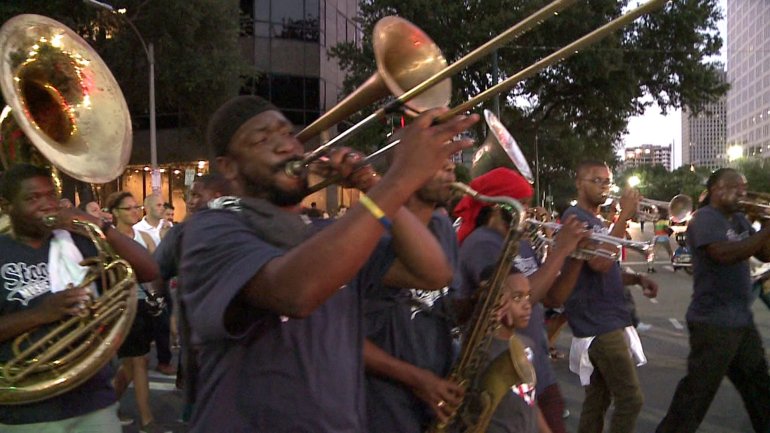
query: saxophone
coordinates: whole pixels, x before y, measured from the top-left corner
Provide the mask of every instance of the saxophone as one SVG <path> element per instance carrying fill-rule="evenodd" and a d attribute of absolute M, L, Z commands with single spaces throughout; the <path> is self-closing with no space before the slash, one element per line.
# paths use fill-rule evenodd
<path fill-rule="evenodd" d="M 511 386 L 527 383 L 533 386 L 536 380 L 534 371 L 525 354 L 523 346 L 515 336 L 509 340 L 509 350 L 500 355 L 490 362 L 487 353 L 495 331 L 500 326 L 496 316 L 496 310 L 502 298 L 505 286 L 504 282 L 509 273 L 512 262 L 518 251 L 519 241 L 522 235 L 520 227 L 524 210 L 519 202 L 509 197 L 492 197 L 482 195 L 465 184 L 455 183 L 452 187 L 478 200 L 494 204 L 511 213 L 514 219 L 506 236 L 502 253 L 498 259 L 494 274 L 485 287 L 479 290 L 480 295 L 470 321 L 471 327 L 467 330 L 459 357 L 453 367 L 448 379 L 461 385 L 465 390 L 463 401 L 449 420 L 445 424 L 435 420 L 428 431 L 432 433 L 447 432 L 476 432 L 480 433 L 485 431 L 497 406 L 506 393 L 511 392 Z"/>

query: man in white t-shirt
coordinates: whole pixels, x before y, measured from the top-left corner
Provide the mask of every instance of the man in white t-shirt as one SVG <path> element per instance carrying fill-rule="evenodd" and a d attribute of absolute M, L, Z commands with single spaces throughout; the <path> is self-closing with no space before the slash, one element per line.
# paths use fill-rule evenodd
<path fill-rule="evenodd" d="M 133 227 L 134 229 L 146 232 L 151 235 L 156 245 L 160 244 L 162 236 L 172 224 L 164 219 L 165 211 L 161 197 L 155 193 L 145 198 L 144 203 L 145 216 L 137 223 Z"/>

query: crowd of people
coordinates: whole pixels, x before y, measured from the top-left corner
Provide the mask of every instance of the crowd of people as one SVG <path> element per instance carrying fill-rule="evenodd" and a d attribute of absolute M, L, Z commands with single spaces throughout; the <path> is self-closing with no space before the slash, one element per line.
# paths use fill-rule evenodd
<path fill-rule="evenodd" d="M 140 431 L 164 431 L 155 422 L 149 400 L 147 355 L 155 338 L 160 372 L 173 373 L 165 352 L 171 335 L 180 335 L 186 402 L 183 415 L 193 432 L 423 432 L 434 425 L 469 422 L 455 414 L 477 396 L 482 373 L 459 378 L 453 368 L 459 357 L 469 356 L 464 344 L 493 275 L 503 275 L 501 299 L 490 305 L 501 327 L 490 330 L 483 357 L 489 363 L 506 353 L 535 371 L 536 382 L 521 374 L 484 421 L 488 432 L 566 432 L 564 400 L 550 361 L 545 311 L 560 307 L 573 334 L 568 364 L 586 390 L 577 431 L 587 433 L 603 432 L 608 413 L 610 432 L 633 432 L 644 402 L 636 368 L 646 362 L 625 289 L 638 285 L 645 296 L 656 297 L 659 287 L 649 276 L 624 271 L 615 257 L 590 253 L 609 247 L 594 234 L 625 238 L 627 222 L 634 218 L 640 196 L 634 189 L 623 192 L 617 214 L 609 224 L 600 213 L 614 179 L 603 162 L 585 161 L 575 168 L 577 203 L 564 211 L 548 255 L 539 254 L 527 236 L 507 241 L 532 200 L 533 188 L 517 171 L 499 167 L 473 179 L 469 186 L 482 195 L 517 200 L 522 213 L 466 196 L 453 207 L 454 153 L 473 145 L 469 139 L 452 140 L 479 120 L 477 115 L 456 116 L 441 124 L 433 122 L 445 109 L 428 110 L 406 128 L 385 172 L 377 173 L 358 152 L 342 146 L 329 152 L 327 164 L 344 179 L 343 185 L 361 190 L 358 202 L 332 220 L 316 206 L 301 208 L 308 189 L 306 174 L 289 175 L 283 167 L 302 158 L 304 147 L 293 136 L 293 125 L 270 103 L 254 96 L 237 96 L 213 114 L 206 136 L 216 173 L 197 178 L 190 189 L 185 222 L 171 225 L 160 197 L 150 195 L 141 206 L 129 192 L 117 192 L 106 199 L 105 208 L 87 202 L 80 210 L 60 205 L 49 173 L 25 164 L 7 170 L 0 191 L 4 210 L 11 217 L 12 234 L 0 237 L 0 280 L 8 294 L 0 298 L 0 356 L 7 361 L 15 336 L 81 312 L 88 290 L 66 288 L 60 281 L 77 281 L 73 275 L 54 277 L 49 252 L 60 241 L 78 254 L 68 258 L 72 268 L 95 251 L 71 226 L 74 218 L 99 225 L 110 245 L 134 267 L 139 284 L 137 316 L 118 353 L 118 371 L 108 366 L 71 391 L 35 403 L 0 407 L 0 431 L 120 432 L 117 400 L 132 382 Z M 687 314 L 691 348 L 687 370 L 657 431 L 696 432 L 723 377 L 727 375 L 741 394 L 756 432 L 766 433 L 770 424 L 770 378 L 764 352 L 749 306 L 749 256 L 770 261 L 770 229 L 753 230 L 737 206 L 746 189 L 745 178 L 733 169 L 720 169 L 710 176 L 706 198 L 686 229 L 694 254 L 694 296 Z M 176 287 L 171 306 L 177 325 L 158 313 L 158 295 L 170 293 L 168 287 Z M 463 221 L 455 232 L 450 215 Z M 502 256 L 511 244 L 516 252 L 513 257 Z M 55 226 L 43 223 L 55 214 Z"/>

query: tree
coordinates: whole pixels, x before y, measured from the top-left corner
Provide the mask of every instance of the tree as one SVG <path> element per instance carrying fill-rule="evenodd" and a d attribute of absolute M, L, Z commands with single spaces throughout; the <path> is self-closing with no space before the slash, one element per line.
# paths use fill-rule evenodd
<path fill-rule="evenodd" d="M 738 161 L 736 169 L 746 177 L 749 191 L 766 192 L 770 191 L 770 173 L 765 166 L 766 164 L 764 159 L 751 159 L 743 158 Z"/>
<path fill-rule="evenodd" d="M 687 194 L 693 201 L 694 207 L 697 207 L 697 201 L 701 193 L 705 188 L 706 180 L 712 171 L 705 167 L 696 167 L 691 169 L 689 165 L 680 167 L 672 172 L 667 171 L 662 165 L 650 166 L 645 166 L 630 168 L 620 173 L 616 178 L 616 185 L 621 188 L 627 187 L 630 176 L 638 176 L 641 182 L 637 188 L 644 197 L 655 200 L 668 202 L 675 196 L 679 194 Z"/>
<path fill-rule="evenodd" d="M 189 128 L 197 143 L 203 146 L 202 137 L 210 114 L 223 102 L 238 93 L 243 77 L 254 74 L 241 55 L 238 44 L 239 28 L 239 10 L 237 2 L 216 0 L 168 0 L 161 2 L 142 0 L 116 0 L 110 3 L 116 8 L 125 8 L 128 12 L 122 16 L 91 7 L 81 1 L 65 0 L 11 0 L 0 3 L 0 22 L 22 13 L 33 13 L 48 16 L 61 22 L 83 36 L 102 57 L 116 78 L 126 99 L 136 127 L 148 125 L 148 70 L 147 57 L 139 40 L 124 20 L 129 20 L 136 26 L 146 42 L 154 45 L 155 56 L 156 104 L 159 117 L 164 114 L 174 116 L 178 125 Z"/>
<path fill-rule="evenodd" d="M 716 0 L 681 0 L 667 3 L 663 10 L 648 15 L 570 58 L 522 82 L 510 92 L 501 96 L 501 119 L 515 137 L 529 161 L 533 161 L 537 142 L 542 190 L 549 186 L 558 200 L 569 200 L 569 191 L 573 191 L 574 168 L 578 161 L 589 158 L 615 163 L 615 151 L 626 128 L 628 117 L 642 113 L 654 101 L 664 110 L 685 105 L 694 112 L 726 92 L 728 86 L 719 80 L 720 64 L 706 59 L 718 53 L 722 43 L 715 24 L 722 17 Z M 375 70 L 371 45 L 373 25 L 383 16 L 397 14 L 413 22 L 433 38 L 451 63 L 542 7 L 545 2 L 533 0 L 459 0 L 440 4 L 426 0 L 370 0 L 362 3 L 359 20 L 364 38 L 360 47 L 347 42 L 333 47 L 330 53 L 347 73 L 345 87 L 352 90 Z M 628 1 L 592 0 L 578 3 L 516 40 L 498 49 L 501 79 L 521 70 L 548 54 L 617 17 L 630 5 Z M 454 87 L 453 104 L 463 101 L 492 85 L 491 61 L 483 61 L 469 67 L 453 79 Z M 482 136 L 481 127 L 475 134 Z"/>

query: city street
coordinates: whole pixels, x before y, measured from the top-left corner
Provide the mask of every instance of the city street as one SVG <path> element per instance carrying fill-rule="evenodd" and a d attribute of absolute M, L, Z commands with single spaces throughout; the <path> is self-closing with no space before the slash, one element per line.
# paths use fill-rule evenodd
<path fill-rule="evenodd" d="M 665 251 L 660 247 L 655 268 L 657 272 L 648 275 L 660 284 L 658 299 L 650 300 L 641 295 L 641 289 L 633 289 L 639 316 L 645 325 L 640 333 L 648 364 L 639 368 L 638 372 L 645 397 L 645 403 L 637 425 L 637 433 L 651 433 L 666 411 L 677 383 L 685 374 L 686 359 L 689 349 L 685 315 L 692 289 L 692 277 L 681 270 L 674 272 L 667 260 Z M 753 431 L 740 397 L 730 382 L 725 380 L 698 432 L 705 433 L 745 433 Z M 177 421 L 182 407 L 182 393 L 174 389 L 174 378 L 151 370 L 151 402 L 156 419 L 175 432 L 185 432 L 187 427 Z M 566 420 L 569 431 L 576 431 L 583 398 L 583 393 L 577 375 L 569 372 L 567 358 L 553 361 L 570 415 Z M 762 302 L 756 302 L 753 308 L 757 325 L 763 337 L 766 350 L 770 347 L 770 312 Z M 647 271 L 641 255 L 631 252 L 624 266 L 639 272 Z M 565 326 L 556 345 L 561 352 L 568 353 L 571 334 L 569 328 Z M 132 388 L 122 400 L 123 412 L 130 416 L 135 416 Z M 652 224 L 646 226 L 644 236 L 640 235 L 638 225 L 632 224 L 630 232 L 635 240 L 649 240 L 652 236 Z M 124 427 L 124 432 L 138 432 L 138 425 Z M 154 369 L 155 361 L 152 357 L 149 365 Z"/>
<path fill-rule="evenodd" d="M 658 261 L 655 266 L 656 272 L 648 275 L 660 285 L 660 293 L 655 301 L 644 297 L 639 289 L 632 289 L 641 321 L 652 327 L 639 333 L 649 363 L 637 369 L 645 398 L 645 403 L 637 424 L 637 433 L 651 433 L 665 414 L 679 380 L 684 376 L 686 369 L 686 358 L 689 352 L 688 334 L 686 328 L 685 315 L 692 291 L 692 277 L 681 270 L 674 272 L 670 264 L 666 264 L 666 252 L 660 247 L 658 251 Z M 739 394 L 729 381 L 725 379 L 698 433 L 747 433 L 753 431 Z M 577 375 L 569 371 L 567 358 L 553 362 L 570 415 L 567 419 L 568 431 L 576 431 L 583 398 L 583 392 Z M 762 336 L 766 353 L 770 354 L 770 310 L 759 300 L 753 307 L 755 321 Z M 556 347 L 564 353 L 568 353 L 571 336 L 570 328 L 565 326 Z M 646 272 L 646 264 L 641 263 L 641 256 L 630 253 L 628 259 L 632 264 L 623 266 L 639 272 Z M 632 224 L 630 232 L 634 240 L 648 240 L 652 237 L 651 224 L 646 224 L 644 236 L 640 237 L 638 225 Z"/>

